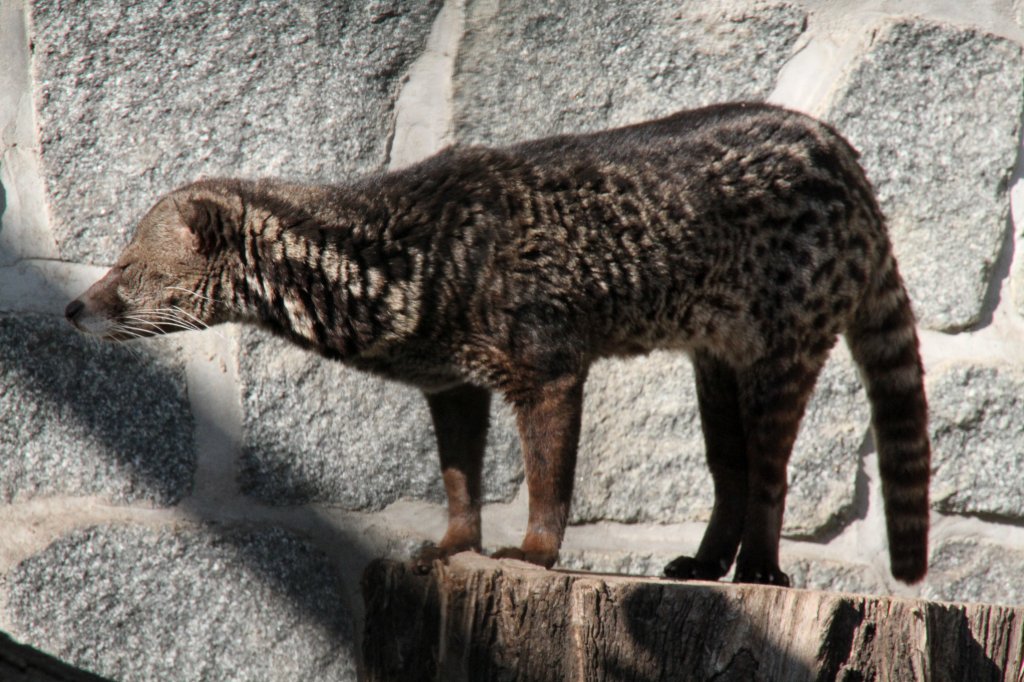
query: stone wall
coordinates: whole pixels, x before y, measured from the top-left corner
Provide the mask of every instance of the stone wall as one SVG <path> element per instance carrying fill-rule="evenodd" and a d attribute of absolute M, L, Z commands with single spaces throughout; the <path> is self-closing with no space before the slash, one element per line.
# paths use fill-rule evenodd
<path fill-rule="evenodd" d="M 800 587 L 1024 604 L 1024 354 L 1024 229 L 1018 223 L 1024 192 L 1017 160 L 1024 89 L 1024 4 L 1002 0 L 954 4 L 938 0 L 642 2 L 631 5 L 540 0 L 362 0 L 350 3 L 289 2 L 106 3 L 4 0 L 0 16 L 0 630 L 96 672 L 122 680 L 354 679 L 358 663 L 361 567 L 373 556 L 402 554 L 443 531 L 445 519 L 431 428 L 421 396 L 311 357 L 251 329 L 226 327 L 125 346 L 102 346 L 74 334 L 61 318 L 62 306 L 105 270 L 155 196 L 201 175 L 279 176 L 335 181 L 417 160 L 450 142 L 499 143 L 553 132 L 592 130 L 726 99 L 768 99 L 832 121 L 858 147 L 890 218 L 895 248 L 920 317 L 935 446 L 932 569 L 926 583 L 907 589 L 889 577 L 878 479 L 865 398 L 847 354 L 838 350 L 821 379 L 794 455 L 782 561 Z M 655 575 L 672 556 L 695 551 L 711 501 L 689 363 L 677 355 L 655 354 L 645 359 L 599 364 L 588 382 L 576 501 L 561 564 L 571 567 Z M 516 544 L 526 521 L 522 467 L 508 409 L 496 404 L 486 474 L 485 544 Z"/>

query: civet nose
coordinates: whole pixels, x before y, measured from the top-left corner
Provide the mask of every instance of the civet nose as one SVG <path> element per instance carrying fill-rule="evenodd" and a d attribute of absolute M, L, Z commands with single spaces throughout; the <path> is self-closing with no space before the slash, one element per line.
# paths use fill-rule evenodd
<path fill-rule="evenodd" d="M 65 315 L 68 320 L 72 322 L 81 312 L 85 307 L 84 303 L 79 299 L 75 299 L 66 306 Z"/>

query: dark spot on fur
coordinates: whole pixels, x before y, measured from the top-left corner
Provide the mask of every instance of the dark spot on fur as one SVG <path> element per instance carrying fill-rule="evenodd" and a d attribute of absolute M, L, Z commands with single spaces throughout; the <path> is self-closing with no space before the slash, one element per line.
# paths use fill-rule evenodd
<path fill-rule="evenodd" d="M 799 214 L 791 224 L 790 231 L 797 235 L 802 235 L 808 233 L 812 228 L 820 223 L 819 217 L 817 213 L 811 210 L 805 210 Z"/>
<path fill-rule="evenodd" d="M 836 266 L 836 262 L 834 258 L 830 258 L 822 263 L 812 275 L 811 280 L 812 285 L 817 285 L 823 280 L 830 277 L 833 273 Z"/>
<path fill-rule="evenodd" d="M 864 284 L 866 281 L 866 275 L 863 268 L 856 262 L 851 260 L 847 262 L 847 272 L 850 279 L 851 279 L 859 284 Z"/>

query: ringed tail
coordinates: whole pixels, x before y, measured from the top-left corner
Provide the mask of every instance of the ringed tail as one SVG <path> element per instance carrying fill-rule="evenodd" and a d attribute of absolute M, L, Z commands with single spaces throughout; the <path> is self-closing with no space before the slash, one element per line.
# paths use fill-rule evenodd
<path fill-rule="evenodd" d="M 915 320 L 907 293 L 891 253 L 886 254 L 846 334 L 847 343 L 860 370 L 871 406 L 873 434 L 877 450 L 888 536 L 891 572 L 895 578 L 909 584 L 920 581 L 927 573 L 929 510 L 930 445 L 927 425 L 927 407 Z"/>

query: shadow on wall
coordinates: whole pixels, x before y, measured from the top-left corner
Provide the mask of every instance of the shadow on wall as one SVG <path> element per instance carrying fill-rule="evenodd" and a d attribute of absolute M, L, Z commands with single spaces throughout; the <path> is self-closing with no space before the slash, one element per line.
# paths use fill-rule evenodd
<path fill-rule="evenodd" d="M 6 190 L 1 180 L 0 183 L 0 218 L 1 220 L 7 208 L 7 203 Z M 3 165 L 2 158 L 0 158 L 0 177 L 2 177 Z"/>

